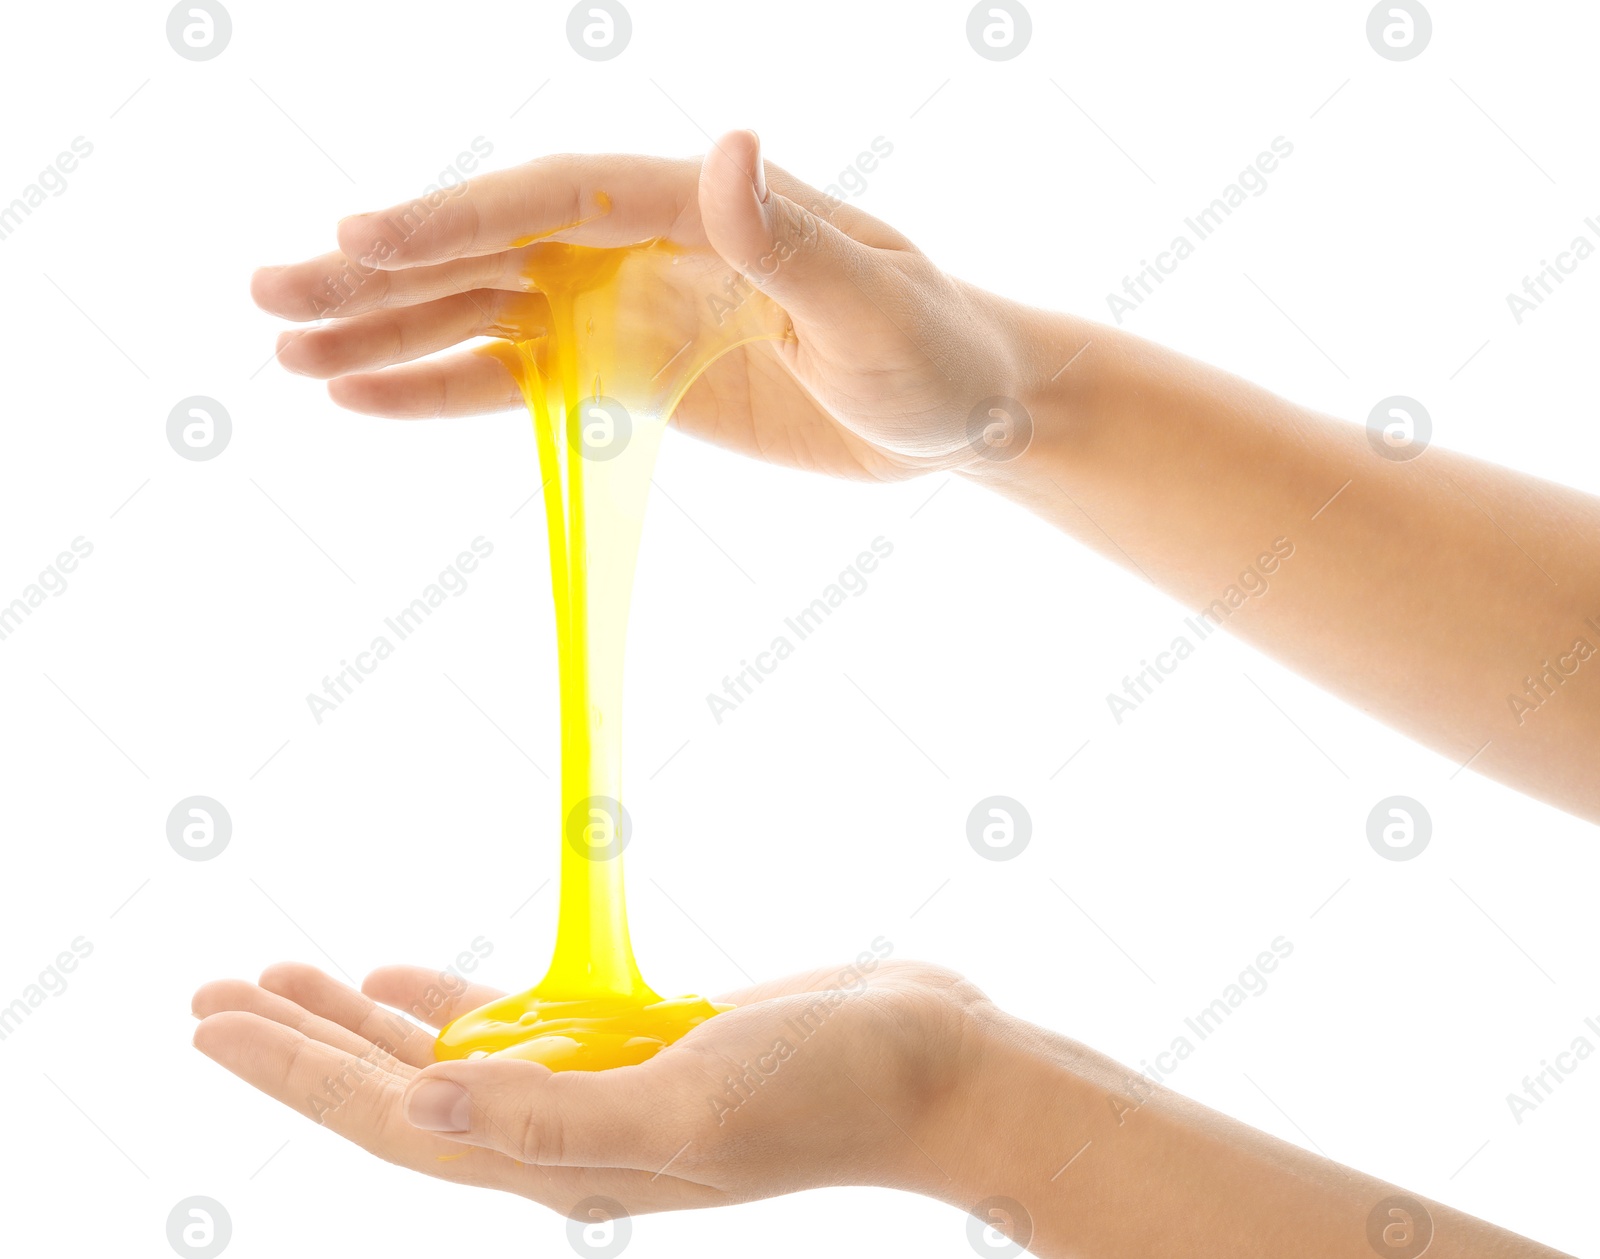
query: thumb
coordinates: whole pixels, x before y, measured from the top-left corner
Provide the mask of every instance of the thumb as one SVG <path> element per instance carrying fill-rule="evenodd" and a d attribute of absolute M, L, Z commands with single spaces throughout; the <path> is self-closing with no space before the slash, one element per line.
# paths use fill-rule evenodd
<path fill-rule="evenodd" d="M 404 1118 L 413 1126 L 465 1144 L 495 1150 L 521 1162 L 535 1165 L 631 1168 L 655 1172 L 689 1136 L 689 1118 L 671 1106 L 669 1090 L 648 1087 L 637 1068 L 620 1068 L 606 1072 L 566 1071 L 555 1073 L 535 1062 L 507 1057 L 433 1063 L 408 1082 L 401 1104 Z"/>
<path fill-rule="evenodd" d="M 702 165 L 698 194 L 702 220 L 711 246 L 729 264 L 785 308 L 795 320 L 831 323 L 858 301 L 870 250 L 833 226 L 816 211 L 824 208 L 823 194 L 817 192 L 811 208 L 769 187 L 758 136 L 752 131 L 732 131 L 716 142 Z M 793 180 L 784 181 L 799 196 L 813 191 Z"/>

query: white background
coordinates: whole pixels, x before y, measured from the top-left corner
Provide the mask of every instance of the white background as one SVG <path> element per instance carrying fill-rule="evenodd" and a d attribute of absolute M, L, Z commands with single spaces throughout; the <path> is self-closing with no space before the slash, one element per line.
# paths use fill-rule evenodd
<path fill-rule="evenodd" d="M 1599 211 L 1594 5 L 1433 4 L 1434 42 L 1418 60 L 1391 64 L 1365 41 L 1366 3 L 1035 4 L 1031 47 L 1006 64 L 973 54 L 963 3 L 631 4 L 634 42 L 618 60 L 593 65 L 566 45 L 564 4 L 233 3 L 232 45 L 198 65 L 170 50 L 163 4 L 11 5 L 4 16 L 0 201 L 9 201 L 79 135 L 94 154 L 0 246 L 6 401 L 0 479 L 0 603 L 12 599 L 77 535 L 95 547 L 69 585 L 0 645 L 5 818 L 0 1005 L 81 934 L 94 954 L 1 1048 L 7 1251 L 163 1256 L 167 1211 L 192 1193 L 227 1205 L 237 1256 L 454 1253 L 477 1230 L 515 1254 L 567 1253 L 562 1219 L 528 1202 L 429 1181 L 380 1163 L 249 1089 L 189 1048 L 191 990 L 290 957 L 357 975 L 389 960 L 444 965 L 479 935 L 495 945 L 481 977 L 519 988 L 542 973 L 554 923 L 555 838 L 556 678 L 540 513 L 517 510 L 538 485 L 526 416 L 408 425 L 348 415 L 268 360 L 276 327 L 246 296 L 251 268 L 329 249 L 336 218 L 417 194 L 480 135 L 501 165 L 560 150 L 694 154 L 727 127 L 757 127 L 770 159 L 823 186 L 881 135 L 894 147 L 859 200 L 960 276 L 1025 301 L 1106 319 L 1105 296 L 1280 134 L 1295 153 L 1127 326 L 1329 412 L 1357 419 L 1391 393 L 1423 400 L 1440 443 L 1588 490 L 1600 488 L 1592 372 L 1600 260 L 1518 327 L 1504 297 Z M 629 656 L 630 884 L 635 945 L 660 991 L 713 991 L 854 955 L 874 938 L 964 971 L 1008 1008 L 1136 1065 L 1168 1042 L 1277 935 L 1294 955 L 1169 1083 L 1256 1126 L 1575 1253 L 1600 1248 L 1593 1197 L 1600 1058 L 1518 1126 L 1504 1098 L 1600 1015 L 1594 830 L 1413 745 L 1220 634 L 1120 727 L 1104 698 L 1177 632 L 1186 610 L 1005 503 L 953 479 L 861 488 L 765 467 L 669 434 L 641 557 Z M 887 1192 L 844 1190 L 635 1223 L 633 1254 L 969 1254 L 959 1211 Z M 457 598 L 319 728 L 304 698 L 479 534 L 496 550 Z M 878 535 L 895 547 L 872 583 L 719 727 L 704 699 Z M 166 844 L 168 810 L 196 792 L 225 802 L 235 836 L 216 861 L 187 863 Z M 1367 846 L 1367 811 L 1396 792 L 1422 800 L 1436 828 L 1419 859 L 1389 863 Z M 222 457 L 191 464 L 166 445 L 167 411 L 193 393 L 220 399 L 235 425 Z M 986 862 L 966 842 L 967 811 L 997 792 L 1025 803 L 1035 836 L 1017 860 Z"/>

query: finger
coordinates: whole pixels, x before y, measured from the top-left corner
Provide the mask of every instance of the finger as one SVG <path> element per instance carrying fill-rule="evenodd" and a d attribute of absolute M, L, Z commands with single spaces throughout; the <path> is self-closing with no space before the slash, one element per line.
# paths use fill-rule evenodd
<path fill-rule="evenodd" d="M 252 277 L 251 294 L 257 305 L 268 312 L 295 321 L 351 317 L 376 309 L 408 306 L 479 288 L 527 291 L 530 286 L 524 274 L 528 250 L 513 250 L 449 263 L 398 271 L 364 268 L 338 251 L 295 264 L 259 268 Z"/>
<path fill-rule="evenodd" d="M 907 237 L 883 221 L 806 183 L 787 171 L 762 159 L 768 186 L 774 191 L 828 221 L 846 235 L 863 244 L 880 249 L 915 251 L 915 246 Z"/>
<path fill-rule="evenodd" d="M 379 211 L 347 217 L 337 226 L 341 253 L 365 266 L 393 270 L 500 252 L 539 239 L 557 239 L 598 246 L 621 246 L 665 236 L 684 243 L 699 243 L 699 223 L 694 194 L 697 162 L 641 157 L 559 155 L 480 176 L 457 189 Z"/>
<path fill-rule="evenodd" d="M 279 963 L 262 972 L 260 987 L 311 1014 L 324 1023 L 337 1026 L 359 1041 L 387 1049 L 400 1062 L 416 1068 L 434 1063 L 434 1036 L 393 1010 L 385 1007 L 312 966 L 295 963 Z M 350 1045 L 339 1046 L 352 1051 Z"/>
<path fill-rule="evenodd" d="M 531 286 L 526 275 L 531 248 L 513 248 L 433 265 L 414 265 L 398 271 L 368 266 L 337 251 L 294 264 L 262 267 L 252 275 L 251 292 L 256 305 L 269 312 L 294 321 L 352 317 L 376 309 L 409 306 L 477 288 L 525 291 Z M 776 167 L 768 167 L 769 181 L 780 193 L 821 215 L 854 239 L 879 248 L 913 248 L 907 239 L 888 225 L 853 206 L 836 201 Z M 699 237 L 694 224 L 697 204 L 687 212 L 678 201 L 638 213 L 633 201 L 618 208 L 611 194 L 612 212 L 554 236 L 596 245 L 614 237 L 649 239 L 649 214 L 658 225 L 669 208 L 676 226 L 658 234 Z M 673 170 L 667 184 L 676 187 L 687 173 Z"/>
<path fill-rule="evenodd" d="M 374 370 L 420 358 L 478 336 L 499 336 L 509 340 L 523 340 L 542 334 L 548 315 L 548 302 L 540 295 L 478 290 L 420 305 L 332 322 L 313 329 L 292 330 L 279 335 L 276 357 L 290 371 L 321 379 Z"/>
<path fill-rule="evenodd" d="M 404 419 L 433 418 L 481 414 L 523 406 L 523 397 L 513 375 L 489 352 L 469 351 L 378 372 L 344 376 L 329 381 L 328 392 L 335 404 L 358 413 Z"/>
<path fill-rule="evenodd" d="M 403 1010 L 434 1028 L 441 1028 L 458 1017 L 504 996 L 502 992 L 483 985 L 471 984 L 453 973 L 406 965 L 393 965 L 373 970 L 364 981 L 361 989 L 369 997 L 388 1006 Z"/>
<path fill-rule="evenodd" d="M 471 1149 L 464 1158 L 462 1144 L 428 1134 L 405 1122 L 400 1111 L 403 1081 L 357 1056 L 349 1055 L 269 1019 L 246 1011 L 223 1011 L 204 1018 L 193 1035 L 196 1048 L 251 1085 L 339 1135 L 383 1159 L 445 1179 L 512 1189 L 556 1206 L 573 1196 L 567 1188 L 544 1175 L 529 1177 L 531 1169 L 518 1166 L 492 1151 Z"/>
<path fill-rule="evenodd" d="M 796 994 L 822 992 L 839 986 L 843 968 L 833 967 L 800 972 L 776 979 L 764 981 L 720 994 L 713 999 L 718 1002 L 741 1007 Z"/>
<path fill-rule="evenodd" d="M 404 1142 L 417 1143 L 405 1124 L 395 1123 L 404 1082 L 383 1067 L 381 1052 L 369 1044 L 367 1055 L 353 1055 L 254 1012 L 227 1010 L 205 1016 L 195 1031 L 194 1046 L 256 1088 L 311 1119 L 378 1153 L 380 1145 L 393 1148 Z"/>
<path fill-rule="evenodd" d="M 579 1166 L 633 1169 L 659 1173 L 693 1135 L 694 1127 L 680 1088 L 675 1091 L 665 1079 L 658 1057 L 645 1064 L 597 1072 L 577 1071 L 552 1072 L 540 1064 L 519 1059 L 493 1058 L 439 1063 L 421 1072 L 408 1084 L 402 1106 L 407 1121 L 422 1130 L 443 1134 L 458 1142 L 494 1150 L 526 1163 L 544 1166 Z"/>
<path fill-rule="evenodd" d="M 849 994 L 859 992 L 870 986 L 893 987 L 904 978 L 904 967 L 900 961 L 862 953 L 852 962 L 802 971 L 721 994 L 713 1000 L 741 1007 L 791 996 L 839 992 Z"/>
<path fill-rule="evenodd" d="M 328 1019 L 284 995 L 241 980 L 220 980 L 203 985 L 193 996 L 191 1008 L 197 1018 L 204 1019 L 214 1014 L 231 1011 L 251 1013 L 297 1031 L 342 1052 L 360 1057 L 376 1055 L 387 1070 L 403 1066 L 395 1052 L 392 1032 L 381 1041 L 359 1033 L 339 1021 Z"/>
<path fill-rule="evenodd" d="M 767 184 L 757 137 L 750 131 L 735 131 L 719 140 L 704 160 L 698 192 L 707 239 L 718 254 L 787 310 L 796 320 L 830 324 L 859 305 L 872 250 L 839 230 L 824 218 Z"/>

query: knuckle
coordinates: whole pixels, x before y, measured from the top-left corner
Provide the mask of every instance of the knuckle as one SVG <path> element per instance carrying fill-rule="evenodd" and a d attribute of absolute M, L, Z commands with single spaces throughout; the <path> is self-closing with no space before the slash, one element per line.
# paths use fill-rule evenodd
<path fill-rule="evenodd" d="M 281 1062 L 278 1084 L 278 1095 L 289 1099 L 295 1091 L 304 1090 L 305 1098 L 295 1103 L 301 1111 L 320 1125 L 323 1121 L 314 1104 L 314 1091 L 310 1086 L 309 1073 L 306 1057 L 306 1042 L 296 1039 L 289 1044 Z"/>
<path fill-rule="evenodd" d="M 280 341 L 277 356 L 281 364 L 290 371 L 316 378 L 326 378 L 337 373 L 329 369 L 337 348 L 337 342 L 344 329 L 330 328 L 287 334 Z M 275 967 L 262 974 L 261 987 L 294 1001 L 304 992 L 308 981 L 304 975 L 288 967 Z"/>
<path fill-rule="evenodd" d="M 533 1107 L 524 1103 L 517 1106 L 514 1119 L 514 1145 L 520 1161 L 537 1165 L 557 1166 L 564 1165 L 565 1143 L 562 1124 L 550 1114 L 536 1114 Z"/>
<path fill-rule="evenodd" d="M 415 338 L 407 320 L 398 316 L 388 316 L 372 329 L 381 348 L 375 357 L 377 361 L 385 365 L 403 361 L 412 356 L 413 342 Z"/>
<path fill-rule="evenodd" d="M 396 1156 L 390 1152 L 403 1149 L 415 1132 L 403 1119 L 397 1096 L 385 1090 L 381 1096 L 375 1098 L 364 1117 L 362 1145 L 372 1152 L 391 1161 L 397 1161 Z"/>
<path fill-rule="evenodd" d="M 397 1012 L 384 1009 L 374 1004 L 362 1019 L 360 1034 L 382 1052 L 392 1062 L 400 1060 L 409 1050 L 431 1061 L 432 1039 Z"/>
<path fill-rule="evenodd" d="M 394 273 L 384 270 L 377 270 L 372 273 L 369 282 L 372 286 L 372 297 L 374 301 L 381 303 L 386 301 L 389 297 L 393 288 L 394 281 L 393 279 Z"/>
<path fill-rule="evenodd" d="M 458 204 L 456 211 L 462 218 L 462 235 L 466 243 L 462 249 L 455 251 L 455 256 L 476 252 L 483 228 L 483 220 L 477 203 L 469 198 Z"/>
<path fill-rule="evenodd" d="M 293 998 L 302 988 L 304 967 L 299 964 L 290 962 L 279 962 L 271 965 L 261 972 L 260 986 L 284 996 Z M 306 340 L 302 335 L 296 342 Z"/>

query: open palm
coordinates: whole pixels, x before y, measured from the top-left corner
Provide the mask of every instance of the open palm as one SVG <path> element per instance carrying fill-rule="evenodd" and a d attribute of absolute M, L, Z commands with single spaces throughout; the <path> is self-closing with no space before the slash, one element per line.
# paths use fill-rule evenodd
<path fill-rule="evenodd" d="M 502 994 L 446 974 L 404 965 L 379 969 L 356 991 L 309 966 L 287 963 L 270 967 L 257 984 L 227 979 L 206 984 L 194 996 L 195 1046 L 249 1083 L 387 1161 L 441 1178 L 514 1192 L 568 1214 L 592 1196 L 606 1197 L 632 1213 L 737 1202 L 827 1184 L 887 1184 L 909 1189 L 942 1177 L 916 1135 L 952 1087 L 964 1008 L 984 998 L 957 976 L 930 966 L 872 958 L 870 966 L 825 969 L 726 995 L 738 1007 L 709 1021 L 643 1064 L 601 1072 L 560 1072 L 516 1058 L 435 1063 L 432 1035 L 402 1010 L 435 1028 Z M 443 1112 L 423 1091 L 442 1088 L 467 1098 L 449 1135 L 434 1131 Z"/>

